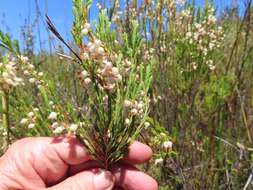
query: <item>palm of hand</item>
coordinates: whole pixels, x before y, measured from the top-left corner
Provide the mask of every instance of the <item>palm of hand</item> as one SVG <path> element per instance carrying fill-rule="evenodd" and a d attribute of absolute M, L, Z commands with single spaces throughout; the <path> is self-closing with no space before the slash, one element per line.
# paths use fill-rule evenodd
<path fill-rule="evenodd" d="M 136 190 L 157 190 L 157 182 L 149 176 L 139 171 L 130 164 L 140 164 L 145 162 L 150 159 L 152 152 L 150 148 L 142 143 L 136 142 L 129 147 L 129 153 L 121 164 L 117 164 L 112 167 L 110 172 L 100 169 L 97 163 L 91 160 L 89 156 L 81 144 L 74 138 L 57 138 L 41 137 L 39 138 L 28 138 L 20 140 L 13 144 L 5 154 L 5 155 L 0 158 L 0 188 L 4 190 L 7 189 L 43 189 L 47 188 L 53 190 L 59 189 L 63 190 L 72 189 L 77 190 L 81 189 L 92 190 L 103 190 L 112 189 L 115 185 L 115 189 Z"/>

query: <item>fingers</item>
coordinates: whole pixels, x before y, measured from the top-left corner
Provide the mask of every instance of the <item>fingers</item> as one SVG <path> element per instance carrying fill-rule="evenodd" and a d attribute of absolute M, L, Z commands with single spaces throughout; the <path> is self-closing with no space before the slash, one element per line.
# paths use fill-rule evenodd
<path fill-rule="evenodd" d="M 68 174 L 70 176 L 74 175 L 85 170 L 89 170 L 95 168 L 102 168 L 101 163 L 100 165 L 97 161 L 91 160 L 88 161 L 81 164 L 73 165 L 69 167 Z"/>
<path fill-rule="evenodd" d="M 137 141 L 134 142 L 134 143 L 129 146 L 129 150 L 127 155 L 126 156 L 123 160 L 123 161 L 128 163 L 131 164 L 142 164 L 146 162 L 150 159 L 152 155 L 152 151 L 150 147 L 144 144 Z M 102 167 L 96 162 L 91 160 L 84 163 L 79 164 L 70 166 L 69 170 L 69 174 L 72 175 L 73 175 L 81 171 L 87 170 L 88 169 Z"/>
<path fill-rule="evenodd" d="M 12 171 L 7 171 L 13 173 L 14 176 L 17 172 L 25 176 L 39 176 L 47 184 L 52 184 L 56 183 L 60 181 L 66 177 L 66 173 L 68 169 L 70 164 L 80 164 L 90 159 L 82 144 L 75 138 L 67 137 L 56 138 L 42 137 L 38 138 L 26 138 L 18 141 L 12 145 L 3 158 L 3 159 L 8 160 L 12 160 L 11 164 L 15 164 L 16 165 L 10 168 L 18 168 L 18 170 Z M 27 168 L 31 168 L 28 171 Z M 7 164 L 3 164 L 3 166 Z"/>
<path fill-rule="evenodd" d="M 47 189 L 50 190 L 71 190 L 69 189 L 78 190 L 84 190 L 82 189 L 89 190 L 110 190 L 113 188 L 114 184 L 114 178 L 112 174 L 108 171 L 100 170 L 101 169 L 97 169 L 95 170 L 91 170 L 82 172 L 75 175 L 66 179 L 66 180 L 55 186 Z"/>
<path fill-rule="evenodd" d="M 158 189 L 158 185 L 156 181 L 151 177 L 144 173 L 129 165 L 125 164 L 119 164 L 121 165 L 116 165 L 112 168 L 112 172 L 115 177 L 116 181 L 115 180 L 116 185 L 124 189 L 129 190 L 156 190 Z"/>
<path fill-rule="evenodd" d="M 129 150 L 128 153 L 124 159 L 124 161 L 125 161 L 132 164 L 142 164 L 148 161 L 152 156 L 152 149 L 148 146 L 140 142 L 136 141 L 134 143 L 129 146 Z"/>
<path fill-rule="evenodd" d="M 126 156 L 123 160 L 125 162 L 131 164 L 142 164 L 149 160 L 150 159 L 152 155 L 152 151 L 150 147 L 144 144 L 137 141 L 134 142 L 134 143 L 129 146 L 129 150 L 127 155 Z M 98 168 L 102 167 L 99 163 L 93 160 L 89 160 L 89 161 L 79 164 L 70 166 L 69 171 L 69 175 L 73 175 L 79 172 L 93 168 Z"/>

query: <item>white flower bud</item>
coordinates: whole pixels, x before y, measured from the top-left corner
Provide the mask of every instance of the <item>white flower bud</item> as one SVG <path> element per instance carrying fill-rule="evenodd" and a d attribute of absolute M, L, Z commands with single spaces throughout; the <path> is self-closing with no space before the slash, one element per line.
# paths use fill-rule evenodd
<path fill-rule="evenodd" d="M 28 65 L 30 69 L 34 69 L 34 65 L 30 64 Z"/>
<path fill-rule="evenodd" d="M 87 23 L 84 24 L 84 28 L 87 28 L 89 31 L 91 28 L 91 27 L 90 23 L 85 22 Z"/>
<path fill-rule="evenodd" d="M 145 129 L 147 129 L 150 125 L 150 123 L 149 122 L 145 122 L 144 125 Z"/>
<path fill-rule="evenodd" d="M 139 102 L 137 105 L 138 110 L 139 109 L 142 109 L 144 107 L 143 102 Z"/>
<path fill-rule="evenodd" d="M 81 31 L 82 36 L 83 35 L 87 35 L 89 31 L 87 28 L 83 28 Z"/>
<path fill-rule="evenodd" d="M 103 55 L 104 55 L 105 52 L 103 47 L 98 47 L 97 52 L 98 54 Z"/>
<path fill-rule="evenodd" d="M 36 112 L 40 111 L 39 110 L 39 108 L 34 108 L 33 110 Z"/>
<path fill-rule="evenodd" d="M 24 74 L 27 75 L 29 74 L 29 71 L 28 70 L 24 70 Z"/>
<path fill-rule="evenodd" d="M 6 78 L 10 76 L 9 75 L 7 72 L 3 72 L 2 75 L 2 77 Z"/>
<path fill-rule="evenodd" d="M 83 57 L 85 60 L 89 59 L 89 54 L 86 52 L 83 53 Z"/>
<path fill-rule="evenodd" d="M 59 115 L 55 112 L 51 112 L 48 117 L 48 119 L 52 120 L 56 120 L 57 119 L 57 115 Z"/>
<path fill-rule="evenodd" d="M 35 127 L 35 124 L 34 123 L 30 123 L 28 126 L 29 129 L 31 129 Z"/>
<path fill-rule="evenodd" d="M 167 149 L 171 149 L 173 145 L 174 144 L 170 141 L 165 141 L 162 145 L 163 148 Z"/>
<path fill-rule="evenodd" d="M 60 126 L 59 126 L 52 132 L 55 134 L 59 134 L 63 132 L 64 131 L 64 127 Z"/>
<path fill-rule="evenodd" d="M 97 47 L 99 47 L 103 44 L 102 43 L 99 39 L 95 39 L 94 41 L 94 45 Z"/>
<path fill-rule="evenodd" d="M 34 112 L 29 112 L 28 114 L 28 118 L 29 116 L 30 118 L 34 116 L 35 115 Z"/>
<path fill-rule="evenodd" d="M 34 83 L 36 81 L 35 78 L 30 78 L 29 81 L 30 83 Z"/>
<path fill-rule="evenodd" d="M 43 76 L 45 74 L 43 72 L 39 72 L 38 75 L 39 76 Z"/>
<path fill-rule="evenodd" d="M 132 102 L 128 100 L 125 100 L 124 103 L 124 107 L 128 108 L 132 106 Z"/>
<path fill-rule="evenodd" d="M 81 73 L 82 77 L 85 78 L 89 75 L 87 71 L 85 70 L 84 69 Z"/>
<path fill-rule="evenodd" d="M 87 85 L 91 83 L 92 82 L 90 78 L 85 78 L 84 81 L 85 85 Z"/>
<path fill-rule="evenodd" d="M 22 118 L 20 122 L 21 125 L 23 125 L 27 124 L 28 120 L 27 118 Z"/>
<path fill-rule="evenodd" d="M 112 70 L 112 74 L 116 76 L 117 75 L 119 74 L 119 71 L 117 67 L 113 67 Z"/>
<path fill-rule="evenodd" d="M 59 126 L 58 122 L 54 122 L 51 127 L 54 129 L 55 129 Z"/>
<path fill-rule="evenodd" d="M 122 76 L 119 74 L 117 74 L 116 77 L 116 81 L 118 82 L 122 81 Z"/>
<path fill-rule="evenodd" d="M 157 165 L 163 163 L 163 159 L 161 158 L 159 158 L 155 160 L 155 165 Z"/>
<path fill-rule="evenodd" d="M 69 130 L 73 132 L 74 132 L 78 129 L 78 125 L 76 124 L 72 124 L 69 126 Z"/>
<path fill-rule="evenodd" d="M 104 61 L 105 66 L 104 67 L 105 70 L 111 70 L 113 66 L 111 62 L 107 61 Z"/>
<path fill-rule="evenodd" d="M 132 116 L 133 115 L 137 115 L 138 114 L 138 110 L 135 108 L 134 107 L 131 111 Z"/>
<path fill-rule="evenodd" d="M 130 119 L 126 118 L 125 120 L 125 124 L 128 125 L 130 124 Z"/>

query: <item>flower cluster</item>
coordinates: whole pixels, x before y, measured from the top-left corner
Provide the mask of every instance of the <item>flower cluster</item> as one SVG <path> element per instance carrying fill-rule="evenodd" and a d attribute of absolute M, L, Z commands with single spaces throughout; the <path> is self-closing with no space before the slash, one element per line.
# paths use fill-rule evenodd
<path fill-rule="evenodd" d="M 186 31 L 182 32 L 183 36 L 180 36 L 179 40 L 181 40 L 185 41 L 196 48 L 197 51 L 201 53 L 204 59 L 204 61 L 210 70 L 215 70 L 215 66 L 212 59 L 211 61 L 208 57 L 215 49 L 219 48 L 221 43 L 224 38 L 224 35 L 223 28 L 219 26 L 217 26 L 217 20 L 214 14 L 214 10 L 212 7 L 208 7 L 205 14 L 206 14 L 202 20 L 198 21 L 193 21 L 192 25 L 190 21 L 192 18 L 192 14 L 190 9 L 187 9 L 181 12 L 181 18 L 180 16 L 181 24 L 179 25 L 186 25 Z M 194 71 L 195 70 L 196 70 L 198 66 L 194 61 L 191 65 Z M 189 23 L 187 24 L 183 23 L 185 22 Z"/>
<path fill-rule="evenodd" d="M 124 103 L 124 114 L 126 118 L 125 120 L 125 124 L 130 124 L 130 119 L 131 117 L 135 117 L 142 118 L 144 114 L 144 111 L 145 107 L 144 102 L 140 100 L 141 101 L 137 101 L 125 100 Z"/>
<path fill-rule="evenodd" d="M 95 76 L 99 81 L 100 88 L 111 91 L 113 90 L 118 82 L 122 81 L 122 76 L 120 72 L 118 67 L 113 63 L 117 56 L 115 55 L 110 57 L 106 52 L 102 43 L 99 39 L 95 38 L 94 39 L 93 41 L 88 43 L 86 47 L 82 56 L 83 59 L 89 61 L 96 61 L 98 65 L 97 69 L 93 73 Z M 92 81 L 92 77 L 90 72 L 86 70 L 82 70 L 78 75 L 81 82 L 84 86 L 88 86 Z M 125 67 L 126 65 L 125 73 L 129 71 L 130 70 L 131 62 L 127 60 L 125 60 Z M 94 75 L 93 78 L 94 80 Z"/>
<path fill-rule="evenodd" d="M 111 90 L 110 91 L 114 89 L 116 84 L 122 80 L 122 75 L 120 74 L 119 69 L 115 66 L 113 66 L 112 62 L 108 61 L 109 60 L 104 60 L 100 66 L 100 67 L 97 71 L 98 77 L 103 81 L 103 85 L 102 87 L 107 90 Z"/>
<path fill-rule="evenodd" d="M 38 108 L 34 108 L 33 111 L 29 112 L 27 115 L 27 117 L 21 119 L 20 123 L 21 125 L 25 125 L 30 129 L 34 128 L 36 124 L 36 120 L 37 120 L 36 114 L 39 110 Z"/>
<path fill-rule="evenodd" d="M 53 101 L 49 101 L 49 103 L 48 103 L 52 111 L 49 113 L 47 119 L 48 117 L 49 122 L 51 122 L 50 128 L 52 129 L 53 134 L 61 134 L 67 132 L 70 134 L 75 134 L 78 128 L 78 127 L 83 126 L 83 123 L 76 124 L 74 123 L 70 123 L 70 125 L 67 121 L 66 123 L 67 119 L 68 118 L 64 118 L 64 115 L 60 113 L 62 112 L 56 108 L 58 108 Z"/>
<path fill-rule="evenodd" d="M 7 59 L 2 62 L 0 62 L 0 73 L 1 71 L 0 85 L 2 90 L 7 91 L 11 89 L 11 88 L 19 85 L 23 85 L 23 79 L 20 77 L 18 77 L 18 72 L 17 74 L 18 69 L 17 64 L 14 58 L 7 57 Z"/>
<path fill-rule="evenodd" d="M 72 124 L 67 124 L 63 122 L 59 122 L 55 121 L 51 126 L 52 129 L 54 134 L 61 134 L 67 131 L 69 135 L 70 134 L 75 134 L 78 128 L 83 126 L 83 123 L 80 122 L 79 124 L 71 123 Z"/>
<path fill-rule="evenodd" d="M 91 31 L 91 27 L 90 23 L 86 22 L 83 26 L 81 32 L 82 35 L 85 36 Z"/>
<path fill-rule="evenodd" d="M 87 54 L 87 52 L 84 52 L 83 56 L 84 58 L 89 57 L 89 55 L 94 59 L 97 60 L 99 60 L 105 56 L 105 50 L 103 46 L 101 41 L 99 39 L 95 38 L 94 37 L 93 41 L 88 42 L 87 47 L 87 49 L 89 54 Z"/>
<path fill-rule="evenodd" d="M 21 65 L 21 70 L 22 70 L 24 75 L 28 78 L 29 83 L 37 85 L 37 86 L 39 89 L 41 85 L 45 83 L 43 79 L 41 78 L 45 75 L 44 74 L 43 72 L 39 72 L 36 70 L 34 65 L 29 61 L 28 57 L 20 55 L 18 58 L 19 58 Z"/>

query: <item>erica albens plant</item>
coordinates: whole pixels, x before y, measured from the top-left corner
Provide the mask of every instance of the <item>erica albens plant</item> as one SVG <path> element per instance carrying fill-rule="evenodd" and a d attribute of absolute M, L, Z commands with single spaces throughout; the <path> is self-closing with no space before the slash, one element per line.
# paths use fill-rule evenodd
<path fill-rule="evenodd" d="M 29 61 L 28 57 L 22 55 L 18 42 L 15 40 L 11 40 L 10 36 L 0 31 L 0 47 L 2 51 L 0 55 L 0 87 L 1 101 L 2 125 L 0 128 L 1 131 L 3 131 L 2 133 L 4 141 L 2 148 L 4 150 L 9 146 L 13 139 L 13 136 L 16 136 L 14 127 L 12 126 L 12 122 L 10 122 L 10 100 L 13 90 L 15 93 L 16 88 L 25 85 L 26 80 L 37 85 L 41 85 L 45 83 L 44 82 L 41 77 L 41 72 L 39 73 L 35 70 L 34 65 Z"/>
<path fill-rule="evenodd" d="M 141 59 L 137 59 L 142 43 L 139 31 L 139 26 L 135 21 L 131 22 L 131 31 L 119 33 L 115 31 L 105 10 L 101 10 L 99 14 L 98 23 L 92 27 L 88 19 L 89 9 L 92 3 L 91 1 L 73 0 L 73 6 L 74 22 L 72 32 L 75 43 L 78 50 L 75 50 L 67 44 L 57 31 L 49 17 L 47 17 L 47 21 L 49 29 L 68 47 L 75 57 L 73 61 L 80 65 L 77 77 L 80 81 L 87 97 L 84 105 L 87 111 L 80 119 L 82 123 L 74 132 L 78 138 L 82 141 L 92 156 L 106 168 L 108 168 L 114 163 L 121 159 L 127 152 L 127 148 L 132 140 L 136 139 L 141 132 L 148 115 L 149 109 L 149 101 L 148 91 L 151 83 L 152 73 L 152 61 L 144 63 Z"/>

